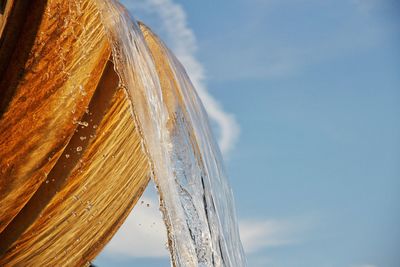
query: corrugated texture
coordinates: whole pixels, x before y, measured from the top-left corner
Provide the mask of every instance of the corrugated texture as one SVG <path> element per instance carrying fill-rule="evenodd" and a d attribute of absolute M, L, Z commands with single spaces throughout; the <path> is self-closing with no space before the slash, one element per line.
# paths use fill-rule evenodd
<path fill-rule="evenodd" d="M 95 257 L 116 231 L 134 205 L 148 183 L 148 161 L 141 148 L 141 140 L 132 120 L 129 106 L 124 93 L 121 89 L 117 94 L 111 107 L 98 128 L 97 135 L 84 152 L 78 164 L 70 175 L 66 184 L 47 205 L 39 217 L 0 260 L 0 266 L 82 266 Z M 50 179 L 47 184 L 51 186 L 54 181 Z"/>
<path fill-rule="evenodd" d="M 82 1 L 79 7 L 69 1 L 49 0 L 39 27 L 33 48 L 22 72 L 18 73 L 11 73 L 7 76 L 2 76 L 2 90 L 7 90 L 3 86 L 16 75 L 18 76 L 15 93 L 0 121 L 0 233 L 21 209 L 40 185 L 45 180 L 77 126 L 74 120 L 78 120 L 83 114 L 94 92 L 110 54 L 110 49 L 103 31 L 95 5 L 90 1 Z M 9 62 L 12 68 L 13 62 Z"/>
<path fill-rule="evenodd" d="M 114 234 L 133 207 L 149 181 L 148 159 L 142 151 L 141 137 L 135 127 L 129 102 L 123 90 L 118 88 L 118 78 L 109 60 L 111 52 L 96 6 L 92 0 L 65 1 L 61 0 L 48 0 L 41 16 L 34 16 L 41 19 L 32 46 L 24 44 L 24 40 L 18 39 L 12 58 L 19 60 L 9 63 L 6 72 L 0 74 L 0 88 L 12 93 L 0 122 L 0 266 L 82 266 L 95 257 Z M 32 30 L 25 27 L 21 33 L 32 34 Z M 27 53 L 28 57 L 22 61 L 21 53 Z M 32 0 L 32 2 L 46 2 L 42 0 Z"/>

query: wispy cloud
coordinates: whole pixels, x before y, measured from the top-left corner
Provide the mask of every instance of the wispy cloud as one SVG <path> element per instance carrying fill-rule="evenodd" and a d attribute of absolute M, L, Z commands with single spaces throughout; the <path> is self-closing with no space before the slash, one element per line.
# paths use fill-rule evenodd
<path fill-rule="evenodd" d="M 139 203 L 118 232 L 107 246 L 105 250 L 106 254 L 118 255 L 135 258 L 150 257 L 168 257 L 168 252 L 166 245 L 167 237 L 166 230 L 159 211 L 157 201 L 147 197 L 142 199 L 143 204 Z M 266 220 L 254 219 L 239 222 L 242 243 L 247 254 L 256 252 L 269 247 L 277 247 L 291 245 L 302 242 L 300 235 L 307 227 L 302 223 L 286 220 Z M 371 265 L 362 265 L 356 267 L 376 267 Z M 147 207 L 147 203 L 150 203 L 150 207 Z"/>
<path fill-rule="evenodd" d="M 233 114 L 226 112 L 221 105 L 208 91 L 205 82 L 205 78 L 204 69 L 200 62 L 196 59 L 197 44 L 195 36 L 192 30 L 188 27 L 186 14 L 181 5 L 175 3 L 171 0 L 135 0 L 126 3 L 128 8 L 135 14 L 135 7 L 144 10 L 149 13 L 155 14 L 161 22 L 162 27 L 168 38 L 170 47 L 181 62 L 185 67 L 204 105 L 211 120 L 215 121 L 219 128 L 219 135 L 218 142 L 222 153 L 226 156 L 233 148 L 238 138 L 240 130 L 239 126 Z"/>
<path fill-rule="evenodd" d="M 268 219 L 264 220 L 256 219 L 251 220 L 244 220 L 239 223 L 241 238 L 246 253 L 253 253 L 268 247 L 274 247 L 290 245 L 302 242 L 301 234 L 307 231 L 311 224 L 308 220 L 300 219 Z"/>
<path fill-rule="evenodd" d="M 116 256 L 122 256 L 132 258 L 141 258 L 168 257 L 168 251 L 166 246 L 167 240 L 167 233 L 159 208 L 159 204 L 153 183 L 151 183 L 131 213 L 126 221 L 105 249 L 105 254 Z M 312 225 L 311 221 L 300 218 L 286 219 L 257 219 L 244 220 L 239 222 L 241 239 L 245 250 L 247 254 L 256 252 L 268 247 L 274 247 L 292 245 L 304 241 L 302 235 L 307 232 Z M 366 265 L 357 267 L 375 267 Z"/>
<path fill-rule="evenodd" d="M 168 257 L 167 242 L 167 232 L 158 207 L 159 207 L 158 201 L 152 197 L 144 196 L 139 201 L 127 219 L 105 249 L 105 254 L 111 254 L 115 256 L 121 256 L 134 258 L 151 257 Z"/>

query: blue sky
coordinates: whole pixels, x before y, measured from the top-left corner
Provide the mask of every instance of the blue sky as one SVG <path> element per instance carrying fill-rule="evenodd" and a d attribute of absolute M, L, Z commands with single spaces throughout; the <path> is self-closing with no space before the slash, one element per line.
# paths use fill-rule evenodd
<path fill-rule="evenodd" d="M 274 0 L 220 1 L 124 0 L 129 10 L 161 36 L 182 61 L 198 87 L 219 102 L 205 101 L 222 146 L 230 179 L 235 195 L 242 236 L 250 267 L 400 267 L 400 163 L 400 27 L 400 6 L 396 1 L 374 0 L 303 0 L 281 1 Z M 168 266 L 169 262 L 163 239 L 164 234 L 153 193 L 150 189 L 143 199 L 146 203 L 138 205 L 122 229 L 95 262 L 99 266 Z"/>

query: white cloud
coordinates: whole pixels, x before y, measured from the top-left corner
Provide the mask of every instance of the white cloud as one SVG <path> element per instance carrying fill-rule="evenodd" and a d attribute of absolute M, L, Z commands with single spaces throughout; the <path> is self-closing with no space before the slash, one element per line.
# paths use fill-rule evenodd
<path fill-rule="evenodd" d="M 289 245 L 301 242 L 300 233 L 305 231 L 310 226 L 308 222 L 296 219 L 292 220 L 285 220 L 269 219 L 267 220 L 244 220 L 239 223 L 241 238 L 246 253 L 253 253 L 267 247 L 275 247 Z"/>
<path fill-rule="evenodd" d="M 211 120 L 215 121 L 219 128 L 220 135 L 218 141 L 222 153 L 226 156 L 233 148 L 239 136 L 240 129 L 233 114 L 225 112 L 219 102 L 209 94 L 205 84 L 205 78 L 204 69 L 200 62 L 196 59 L 195 55 L 197 48 L 197 44 L 195 36 L 192 30 L 188 27 L 187 22 L 186 13 L 180 5 L 170 0 L 151 0 L 139 1 L 131 1 L 126 3 L 128 8 L 135 14 L 135 7 L 142 9 L 150 13 L 155 13 L 161 21 L 162 26 L 170 42 L 171 49 L 184 66 L 192 81 L 197 90 L 197 92 L 203 103 Z"/>
<path fill-rule="evenodd" d="M 105 248 L 105 254 L 116 256 L 122 256 L 132 258 L 155 257 L 168 257 L 169 253 L 166 247 L 167 239 L 167 234 L 166 230 L 159 207 L 159 203 L 154 184 L 151 182 L 146 191 L 137 204 L 121 228 Z M 267 247 L 276 247 L 294 244 L 303 241 L 301 236 L 311 225 L 309 220 L 298 219 L 267 219 L 258 219 L 244 220 L 239 222 L 240 233 L 242 242 L 247 255 L 261 250 Z M 366 265 L 356 267 L 376 267 Z"/>
<path fill-rule="evenodd" d="M 169 253 L 166 246 L 167 238 L 167 232 L 159 210 L 159 204 L 157 200 L 144 195 L 139 201 L 132 212 L 113 238 L 107 245 L 104 251 L 107 254 L 115 256 L 121 256 L 134 258 L 149 257 L 168 257 Z"/>
<path fill-rule="evenodd" d="M 161 217 L 161 213 L 158 209 L 158 200 L 143 196 L 126 221 L 105 249 L 105 254 L 119 255 L 132 258 L 151 257 L 168 257 L 168 251 L 166 247 L 167 237 L 166 229 Z M 261 220 L 256 219 L 252 220 L 247 220 L 239 222 L 241 239 L 245 250 L 247 254 L 256 252 L 268 247 L 275 247 L 289 245 L 301 242 L 299 238 L 299 232 L 303 231 L 304 227 L 300 224 L 285 220 Z M 374 266 L 364 265 L 356 267 L 376 267 Z M 151 207 L 146 207 L 148 202 Z"/>

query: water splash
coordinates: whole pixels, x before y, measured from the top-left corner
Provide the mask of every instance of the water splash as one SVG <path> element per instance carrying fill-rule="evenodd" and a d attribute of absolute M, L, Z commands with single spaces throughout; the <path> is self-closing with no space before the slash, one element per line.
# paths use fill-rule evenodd
<path fill-rule="evenodd" d="M 114 65 L 120 77 L 121 85 L 125 88 L 131 102 L 132 114 L 144 140 L 143 147 L 151 162 L 153 174 L 160 196 L 161 209 L 168 232 L 169 247 L 173 266 L 245 266 L 246 262 L 238 231 L 232 193 L 225 174 L 220 153 L 212 134 L 206 113 L 184 69 L 172 53 L 143 25 L 139 26 L 130 16 L 128 12 L 115 0 L 97 0 L 105 29 L 111 42 Z"/>

